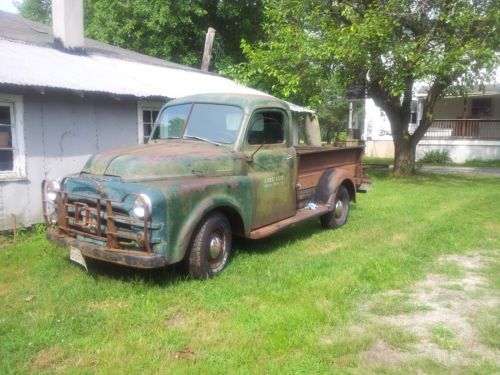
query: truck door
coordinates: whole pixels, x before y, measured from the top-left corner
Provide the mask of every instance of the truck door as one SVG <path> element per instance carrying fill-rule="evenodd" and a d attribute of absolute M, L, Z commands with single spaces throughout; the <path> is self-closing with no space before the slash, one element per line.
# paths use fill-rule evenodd
<path fill-rule="evenodd" d="M 253 213 L 253 228 L 258 228 L 294 215 L 296 208 L 296 198 L 295 187 L 297 170 L 295 149 L 292 145 L 290 128 L 286 112 L 278 109 L 255 110 L 250 120 L 243 145 L 246 156 L 254 155 L 248 165 L 248 176 L 252 179 L 254 204 Z"/>

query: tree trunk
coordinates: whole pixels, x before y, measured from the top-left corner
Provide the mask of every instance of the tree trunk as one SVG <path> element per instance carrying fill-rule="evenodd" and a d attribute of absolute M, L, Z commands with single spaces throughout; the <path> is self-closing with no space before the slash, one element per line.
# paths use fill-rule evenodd
<path fill-rule="evenodd" d="M 410 175 L 415 173 L 415 168 L 416 164 L 415 162 L 416 146 L 409 135 L 397 138 L 394 136 L 395 156 L 393 174 L 397 176 L 405 176 Z"/>
<path fill-rule="evenodd" d="M 307 145 L 312 146 L 321 146 L 321 137 L 319 123 L 318 119 L 316 114 L 307 114 L 305 117 L 305 141 Z"/>

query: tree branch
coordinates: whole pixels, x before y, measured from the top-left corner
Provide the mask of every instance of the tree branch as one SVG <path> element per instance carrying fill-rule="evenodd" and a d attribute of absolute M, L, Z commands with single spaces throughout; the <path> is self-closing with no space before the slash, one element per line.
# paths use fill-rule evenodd
<path fill-rule="evenodd" d="M 431 125 L 433 121 L 434 107 L 436 101 L 446 88 L 450 85 L 452 81 L 451 77 L 447 77 L 446 79 L 442 80 L 437 79 L 432 85 L 428 92 L 424 102 L 422 113 L 422 118 L 420 121 L 419 125 L 411 137 L 412 143 L 416 145 L 422 138 Z"/>

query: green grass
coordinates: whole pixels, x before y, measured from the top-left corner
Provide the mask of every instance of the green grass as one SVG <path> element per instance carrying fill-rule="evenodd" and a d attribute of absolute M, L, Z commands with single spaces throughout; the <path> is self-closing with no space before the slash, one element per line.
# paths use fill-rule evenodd
<path fill-rule="evenodd" d="M 371 313 L 376 315 L 383 316 L 390 316 L 404 314 L 408 314 L 415 313 L 421 311 L 428 311 L 430 307 L 417 305 L 411 302 L 408 295 L 383 295 L 374 298 L 375 300 L 370 310 Z"/>
<path fill-rule="evenodd" d="M 370 163 L 379 164 L 384 164 L 393 165 L 394 163 L 394 158 L 379 158 L 363 156 L 363 163 L 370 164 Z"/>
<path fill-rule="evenodd" d="M 471 159 L 473 160 L 468 160 L 463 163 L 454 163 L 434 164 L 436 163 L 426 164 L 427 165 L 434 165 L 459 166 L 473 167 L 496 168 L 500 168 L 500 159 L 490 160 Z M 383 164 L 394 165 L 394 158 L 382 158 L 368 157 L 364 156 L 362 161 L 365 163 L 370 163 Z"/>
<path fill-rule="evenodd" d="M 488 160 L 472 159 L 474 160 L 469 160 L 463 163 L 462 165 L 466 166 L 475 167 L 487 167 L 500 168 L 500 159 L 492 160 Z"/>
<path fill-rule="evenodd" d="M 447 350 L 454 350 L 459 348 L 459 345 L 456 339 L 456 335 L 453 331 L 446 327 L 440 326 L 435 326 L 431 328 L 432 340 L 435 343 L 441 348 Z"/>
<path fill-rule="evenodd" d="M 109 373 L 268 374 L 326 374 L 362 371 L 361 354 L 373 344 L 375 338 L 350 331 L 349 327 L 359 325 L 357 309 L 376 293 L 394 289 L 404 289 L 434 270 L 439 256 L 454 253 L 464 253 L 472 249 L 500 249 L 500 192 L 498 179 L 456 176 L 424 175 L 412 178 L 394 179 L 384 172 L 372 171 L 373 190 L 367 195 L 359 195 L 357 204 L 352 208 L 348 224 L 338 231 L 324 231 L 316 221 L 299 226 L 268 239 L 257 241 L 237 241 L 233 258 L 226 270 L 217 278 L 207 281 L 189 280 L 173 268 L 152 272 L 137 271 L 92 262 L 90 274 L 69 261 L 67 251 L 49 244 L 40 233 L 27 233 L 15 243 L 0 247 L 0 374 L 20 374 L 32 372 Z M 393 347 L 403 349 L 416 339 L 412 335 L 374 329 Z M 444 365 L 422 360 L 418 365 L 401 365 L 437 373 Z M 495 368 L 490 362 L 477 364 L 479 369 Z M 384 367 L 379 371 L 393 371 Z"/>

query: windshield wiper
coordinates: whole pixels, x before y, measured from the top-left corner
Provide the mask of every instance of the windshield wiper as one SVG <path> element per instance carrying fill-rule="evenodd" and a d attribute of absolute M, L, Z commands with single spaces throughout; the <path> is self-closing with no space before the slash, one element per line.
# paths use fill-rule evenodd
<path fill-rule="evenodd" d="M 221 144 L 217 142 L 204 138 L 196 136 L 186 135 L 185 134 L 183 138 L 198 140 L 203 141 L 219 146 L 221 146 Z"/>

